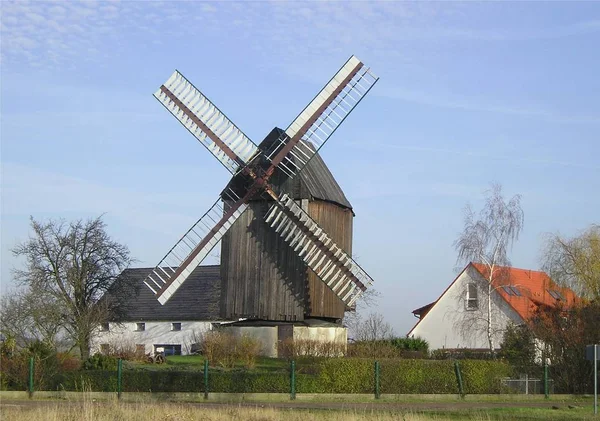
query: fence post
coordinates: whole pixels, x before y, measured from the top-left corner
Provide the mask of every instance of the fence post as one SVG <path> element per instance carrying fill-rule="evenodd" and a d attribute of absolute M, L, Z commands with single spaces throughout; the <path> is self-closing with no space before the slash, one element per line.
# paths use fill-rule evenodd
<path fill-rule="evenodd" d="M 296 383 L 295 366 L 295 362 L 296 361 L 292 360 L 290 366 L 290 399 L 295 401 L 296 397 Z"/>
<path fill-rule="evenodd" d="M 375 399 L 379 399 L 380 397 L 380 363 L 377 361 L 375 361 L 374 365 L 375 385 Z"/>
<path fill-rule="evenodd" d="M 208 371 L 209 367 L 209 363 L 208 359 L 204 359 L 204 370 L 203 374 L 204 378 L 204 399 L 208 399 L 208 385 L 209 375 Z"/>
<path fill-rule="evenodd" d="M 458 361 L 455 361 L 454 364 L 455 373 L 457 381 L 460 396 L 463 398 L 465 397 L 464 391 L 462 377 Z"/>
<path fill-rule="evenodd" d="M 544 359 L 544 370 L 543 374 L 544 388 L 545 399 L 549 399 L 549 385 L 548 370 L 548 366 L 547 361 L 548 360 Z"/>
<path fill-rule="evenodd" d="M 28 394 L 29 398 L 33 398 L 34 388 L 34 357 L 30 357 L 29 363 L 29 367 L 28 390 Z"/>
<path fill-rule="evenodd" d="M 121 399 L 122 389 L 122 359 L 118 359 L 117 374 L 117 395 L 118 399 Z"/>

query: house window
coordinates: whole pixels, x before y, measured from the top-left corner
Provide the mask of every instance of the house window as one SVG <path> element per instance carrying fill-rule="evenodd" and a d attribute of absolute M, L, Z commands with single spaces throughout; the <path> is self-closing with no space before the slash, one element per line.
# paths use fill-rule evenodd
<path fill-rule="evenodd" d="M 181 331 L 182 324 L 179 322 L 175 322 L 171 324 L 171 330 L 174 331 Z"/>
<path fill-rule="evenodd" d="M 181 355 L 181 345 L 179 344 L 155 344 L 154 347 L 154 351 L 155 353 L 164 352 L 165 357 L 166 356 L 177 355 Z"/>
<path fill-rule="evenodd" d="M 467 293 L 465 305 L 466 310 L 476 310 L 478 307 L 477 288 L 476 284 L 470 282 L 467 286 Z"/>
<path fill-rule="evenodd" d="M 108 332 L 110 330 L 110 326 L 108 322 L 104 323 L 102 323 L 100 329 L 101 331 Z"/>
<path fill-rule="evenodd" d="M 136 331 L 145 331 L 145 323 L 141 322 L 142 323 L 136 323 Z"/>
<path fill-rule="evenodd" d="M 110 352 L 110 348 L 109 344 L 105 343 L 100 345 L 100 350 L 101 354 L 108 355 Z"/>

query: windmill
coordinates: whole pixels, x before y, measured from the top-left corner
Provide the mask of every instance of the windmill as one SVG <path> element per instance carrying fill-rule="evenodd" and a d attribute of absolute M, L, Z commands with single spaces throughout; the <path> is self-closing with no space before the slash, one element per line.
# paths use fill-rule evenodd
<path fill-rule="evenodd" d="M 155 295 L 161 304 L 165 303 L 218 243 L 222 241 L 222 262 L 221 313 L 223 317 L 243 317 L 273 320 L 300 320 L 313 314 L 331 318 L 340 317 L 374 281 L 351 257 L 348 250 L 337 244 L 329 233 L 312 218 L 305 202 L 296 198 L 292 188 L 302 171 L 319 160 L 318 151 L 379 79 L 353 55 L 285 130 L 274 128 L 258 146 L 254 143 L 177 70 L 153 95 L 223 164 L 233 177 L 213 205 L 181 238 L 150 273 L 144 283 Z M 325 293 L 333 305 L 315 312 L 310 307 Z M 246 276 L 250 269 L 261 265 L 268 268 L 242 285 L 239 276 Z M 278 293 L 294 302 L 283 305 L 277 301 Z M 336 210 L 330 209 L 329 219 L 335 219 Z M 318 283 L 308 281 L 309 277 L 318 278 Z"/>

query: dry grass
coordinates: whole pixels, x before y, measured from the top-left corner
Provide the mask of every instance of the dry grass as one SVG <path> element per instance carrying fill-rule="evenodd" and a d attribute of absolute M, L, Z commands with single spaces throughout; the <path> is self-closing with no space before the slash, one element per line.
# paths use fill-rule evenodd
<path fill-rule="evenodd" d="M 316 421 L 321 420 L 344 421 L 390 421 L 394 420 L 413 421 L 446 421 L 446 419 L 431 415 L 406 414 L 379 412 L 330 410 L 315 411 L 261 408 L 236 406 L 222 407 L 216 408 L 176 404 L 121 404 L 117 402 L 105 402 L 99 403 L 91 401 L 72 403 L 44 403 L 40 405 L 6 406 L 2 408 L 2 421 L 29 421 L 33 420 L 64 421 L 114 421 L 118 420 L 137 421 L 190 421 L 194 420 L 211 421 L 274 421 L 278 420 L 295 421 Z"/>

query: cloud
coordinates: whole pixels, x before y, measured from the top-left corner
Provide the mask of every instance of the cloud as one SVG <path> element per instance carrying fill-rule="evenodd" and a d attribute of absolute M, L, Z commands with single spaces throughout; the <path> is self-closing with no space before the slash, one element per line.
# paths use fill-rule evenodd
<path fill-rule="evenodd" d="M 348 145 L 356 148 L 371 151 L 375 148 L 383 150 L 403 150 L 427 154 L 454 155 L 477 158 L 485 158 L 486 160 L 505 161 L 514 165 L 526 164 L 531 165 L 568 167 L 585 169 L 600 170 L 600 165 L 589 165 L 576 162 L 542 158 L 514 155 L 502 155 L 502 154 L 460 149 L 453 149 L 421 146 L 393 144 L 381 142 L 370 142 L 366 144 L 363 142 L 347 142 Z"/>
<path fill-rule="evenodd" d="M 270 58 L 273 66 L 290 70 L 300 67 L 301 71 L 313 64 L 314 57 L 324 57 L 325 62 L 337 59 L 336 54 L 350 50 L 368 52 L 374 60 L 392 55 L 400 59 L 410 60 L 411 43 L 417 41 L 514 41 L 558 38 L 600 32 L 600 20 L 591 19 L 555 27 L 535 28 L 479 28 L 471 26 L 478 19 L 463 19 L 465 25 L 449 24 L 450 19 L 462 15 L 477 17 L 483 6 L 468 6 L 457 3 L 446 3 L 441 6 L 435 3 L 387 2 L 244 2 L 209 3 L 205 2 L 98 2 L 82 1 L 56 2 L 40 1 L 33 3 L 18 1 L 4 1 L 2 18 L 3 60 L 31 63 L 33 59 L 27 52 L 37 57 L 38 62 L 53 57 L 56 65 L 69 61 L 79 61 L 83 56 L 92 61 L 102 61 L 101 54 L 78 54 L 91 48 L 116 54 L 123 53 L 122 40 L 141 36 L 151 44 L 166 38 L 187 43 L 192 39 L 221 43 L 225 39 L 250 39 L 254 42 L 247 45 L 253 53 Z M 58 44 L 67 48 L 56 48 Z"/>

